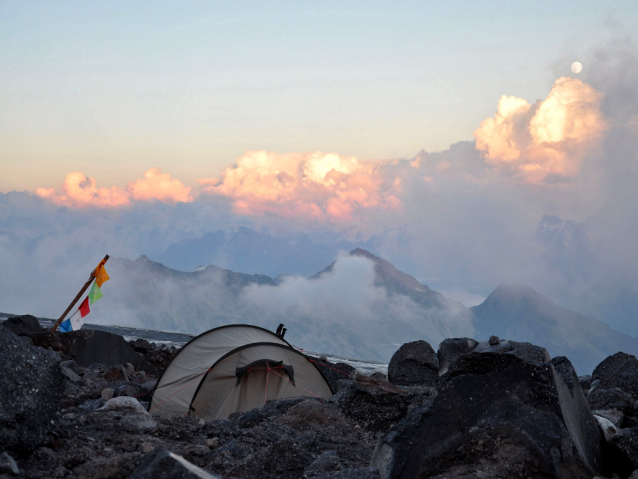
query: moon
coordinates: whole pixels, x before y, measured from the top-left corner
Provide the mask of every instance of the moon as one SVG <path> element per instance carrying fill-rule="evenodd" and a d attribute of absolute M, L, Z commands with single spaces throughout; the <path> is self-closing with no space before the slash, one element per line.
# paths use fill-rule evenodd
<path fill-rule="evenodd" d="M 574 73 L 580 73 L 582 70 L 582 64 L 579 62 L 573 62 L 571 65 L 571 71 Z"/>

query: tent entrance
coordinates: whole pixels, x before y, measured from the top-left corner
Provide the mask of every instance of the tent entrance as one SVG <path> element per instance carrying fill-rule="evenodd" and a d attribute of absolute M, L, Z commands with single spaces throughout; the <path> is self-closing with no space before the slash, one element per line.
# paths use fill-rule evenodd
<path fill-rule="evenodd" d="M 288 377 L 291 383 L 295 386 L 294 369 L 292 365 L 283 364 L 283 361 L 265 360 L 258 360 L 245 366 L 236 368 L 236 372 L 237 379 L 235 387 L 239 386 L 244 375 L 252 371 L 259 371 L 263 370 L 267 371 L 267 376 L 271 370 L 275 373 L 275 371 L 281 374 L 285 373 Z"/>

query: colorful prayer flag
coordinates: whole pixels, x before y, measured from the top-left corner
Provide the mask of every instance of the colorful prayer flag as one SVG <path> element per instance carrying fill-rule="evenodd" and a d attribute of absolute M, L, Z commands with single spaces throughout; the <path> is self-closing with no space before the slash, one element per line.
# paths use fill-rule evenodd
<path fill-rule="evenodd" d="M 68 319 L 64 321 L 59 325 L 59 331 L 62 332 L 68 332 L 72 331 L 72 327 L 71 324 L 70 319 Z"/>
<path fill-rule="evenodd" d="M 78 314 L 79 309 L 71 318 L 69 318 L 71 325 L 72 330 L 75 331 L 80 330 L 82 326 L 84 323 L 82 314 Z"/>
<path fill-rule="evenodd" d="M 80 306 L 79 309 L 82 318 L 86 316 L 90 311 L 89 304 L 89 300 L 88 296 L 87 296 Z"/>
<path fill-rule="evenodd" d="M 100 288 L 97 284 L 97 282 L 94 282 L 88 296 L 90 300 L 90 304 L 94 303 L 98 300 L 103 297 L 103 295 Z"/>
<path fill-rule="evenodd" d="M 110 279 L 104 267 L 103 263 L 101 263 L 98 267 L 95 275 L 97 286 L 101 288 L 102 284 Z"/>

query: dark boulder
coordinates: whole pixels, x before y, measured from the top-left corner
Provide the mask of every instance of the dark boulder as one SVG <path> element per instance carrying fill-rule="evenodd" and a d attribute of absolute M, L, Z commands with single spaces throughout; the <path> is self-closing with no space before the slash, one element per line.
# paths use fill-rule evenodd
<path fill-rule="evenodd" d="M 433 398 L 436 394 L 436 389 L 424 386 L 403 387 L 392 384 L 384 380 L 376 380 L 370 377 L 363 376 L 351 381 L 345 382 L 344 387 L 335 395 L 331 399 L 348 418 L 356 422 L 368 430 L 375 432 L 383 432 L 406 416 L 411 409 L 419 405 L 424 401 Z"/>
<path fill-rule="evenodd" d="M 602 436 L 595 419 L 590 413 L 573 368 L 566 358 L 557 358 L 551 363 L 529 362 L 511 354 L 482 353 L 463 357 L 465 373 L 455 375 L 444 382 L 437 396 L 414 410 L 402 421 L 379 439 L 371 464 L 380 470 L 382 478 L 473 477 L 507 478 L 520 476 L 531 478 L 591 478 L 604 469 L 602 454 Z"/>
<path fill-rule="evenodd" d="M 419 385 L 434 386 L 438 385 L 439 379 L 439 363 L 437 355 L 431 345 L 425 341 L 420 340 L 404 344 L 396 351 L 392 357 L 388 367 L 388 379 L 390 383 L 398 385 Z"/>
<path fill-rule="evenodd" d="M 504 340 L 493 337 L 491 345 L 489 341 L 480 342 L 467 338 L 455 338 L 447 339 L 440 343 L 437 354 L 439 363 L 439 374 L 442 376 L 452 369 L 459 373 L 459 369 L 455 364 L 460 357 L 475 353 L 486 353 L 505 354 L 517 357 L 527 362 L 536 363 L 541 363 L 548 362 L 551 358 L 546 349 L 529 343 Z"/>
<path fill-rule="evenodd" d="M 0 328 L 0 450 L 26 452 L 33 449 L 44 441 L 50 427 L 64 390 L 64 379 L 60 367 L 60 358 L 56 353 L 33 347 L 25 342 L 8 328 Z"/>
<path fill-rule="evenodd" d="M 579 376 L 578 378 L 581 388 L 585 394 L 587 394 L 591 387 L 592 377 L 591 375 L 582 375 L 584 376 Z"/>
<path fill-rule="evenodd" d="M 632 396 L 634 400 L 638 400 L 638 359 L 634 356 L 622 352 L 618 352 L 602 361 L 594 370 L 592 374 L 592 381 L 599 381 L 597 388 L 608 389 L 618 388 Z"/>
<path fill-rule="evenodd" d="M 630 395 L 618 389 L 605 389 L 597 388 L 588 393 L 587 400 L 591 410 L 601 410 L 612 409 L 617 410 L 628 416 L 634 415 L 634 400 Z"/>
<path fill-rule="evenodd" d="M 84 329 L 65 333 L 43 333 L 31 335 L 35 345 L 46 347 L 50 343 L 54 350 L 59 347 L 65 356 L 72 358 L 79 366 L 87 367 L 95 363 L 111 366 L 118 366 L 122 364 L 131 363 L 136 370 L 141 370 L 154 375 L 158 374 L 157 369 L 146 361 L 134 349 L 122 336 L 99 330 Z"/>
<path fill-rule="evenodd" d="M 219 478 L 219 476 L 211 474 L 189 462 L 184 458 L 165 449 L 156 449 L 145 457 L 139 465 L 129 477 L 129 479 L 210 479 Z"/>
<path fill-rule="evenodd" d="M 330 363 L 326 358 L 316 359 L 312 357 L 307 357 L 322 373 L 326 379 L 334 393 L 336 393 L 339 389 L 341 387 L 339 381 L 346 379 L 350 379 L 357 373 L 354 367 L 345 363 Z"/>
<path fill-rule="evenodd" d="M 614 457 L 619 466 L 619 473 L 626 478 L 633 470 L 638 469 L 638 427 L 633 428 L 621 429 L 613 438 L 611 441 L 609 455 Z"/>
<path fill-rule="evenodd" d="M 43 330 L 38 321 L 37 318 L 31 315 L 24 315 L 20 316 L 15 316 L 6 320 L 1 324 L 11 330 L 16 334 L 20 336 L 30 335 L 29 334 L 42 332 Z"/>

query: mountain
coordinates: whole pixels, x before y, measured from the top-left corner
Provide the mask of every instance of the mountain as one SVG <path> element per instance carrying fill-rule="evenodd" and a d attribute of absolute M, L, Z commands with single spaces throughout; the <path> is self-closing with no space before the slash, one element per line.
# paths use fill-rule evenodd
<path fill-rule="evenodd" d="M 306 276 L 314 274 L 335 258 L 340 251 L 351 251 L 356 244 L 345 241 L 329 244 L 316 244 L 306 235 L 281 238 L 258 232 L 245 227 L 241 227 L 237 230 L 209 232 L 196 239 L 185 239 L 169 246 L 164 253 L 156 257 L 157 261 L 169 267 L 183 271 L 191 271 L 201 265 L 214 264 L 224 268 L 249 274 L 261 273 L 273 277 L 283 274 L 296 274 Z"/>
<path fill-rule="evenodd" d="M 616 331 L 604 323 L 594 318 L 570 311 L 555 304 L 549 299 L 531 288 L 516 284 L 512 285 L 502 284 L 481 304 L 472 308 L 476 340 L 486 340 L 492 335 L 519 341 L 525 341 L 545 347 L 552 356 L 567 356 L 580 374 L 589 373 L 606 357 L 619 351 L 638 356 L 638 339 L 626 335 Z"/>
<path fill-rule="evenodd" d="M 347 255 L 340 255 L 319 273 L 309 278 L 298 276 L 282 276 L 275 278 L 266 275 L 238 273 L 215 266 L 198 267 L 196 271 L 186 272 L 174 270 L 143 256 L 136 260 L 112 259 L 109 263 L 110 281 L 103 286 L 105 299 L 92 305 L 92 323 L 115 324 L 196 334 L 228 323 L 250 323 L 274 330 L 280 322 L 289 329 L 286 338 L 293 344 L 304 349 L 354 358 L 387 361 L 401 344 L 423 338 L 436 348 L 443 339 L 450 337 L 472 337 L 483 341 L 494 335 L 507 339 L 530 342 L 547 348 L 552 356 L 566 355 L 580 374 L 591 372 L 596 365 L 606 357 L 619 351 L 638 355 L 638 340 L 620 333 L 594 318 L 567 310 L 530 288 L 519 285 L 501 285 L 480 305 L 469 308 L 449 299 L 396 268 L 390 262 L 358 247 Z"/>

